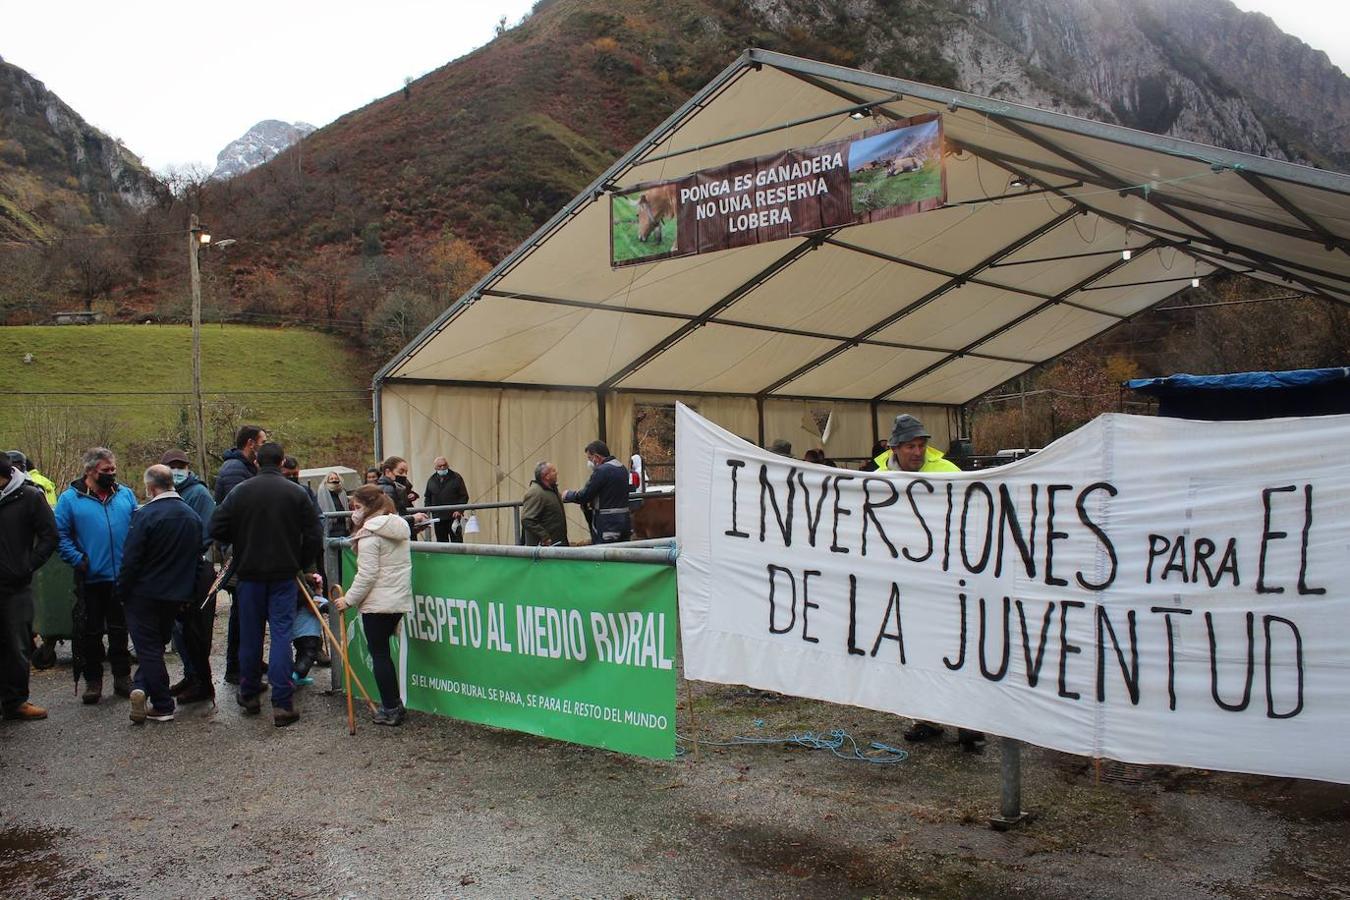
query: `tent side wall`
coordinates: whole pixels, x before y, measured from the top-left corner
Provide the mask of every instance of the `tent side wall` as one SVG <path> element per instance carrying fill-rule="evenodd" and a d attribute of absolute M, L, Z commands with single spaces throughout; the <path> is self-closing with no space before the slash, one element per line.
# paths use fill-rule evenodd
<path fill-rule="evenodd" d="M 409 459 L 415 490 L 422 491 L 436 455 L 444 455 L 465 478 L 472 503 L 511 502 L 522 498 L 538 461 L 548 460 L 557 465 L 562 489 L 580 487 L 588 476 L 581 448 L 602 433 L 599 403 L 592 391 L 474 387 L 443 383 L 411 383 L 388 380 L 380 392 L 380 424 L 383 453 Z M 884 403 L 875 406 L 865 402 L 769 400 L 763 402 L 764 441 L 786 438 L 799 458 L 807 449 L 823 446 L 829 456 L 860 457 L 867 454 L 876 435 L 885 438 L 895 415 L 904 412 L 918 416 L 932 432 L 934 445 L 945 449 L 958 428 L 959 411 L 956 407 Z M 754 397 L 615 392 L 606 395 L 604 431 L 613 454 L 626 462 L 633 449 L 634 413 L 639 405 L 685 402 L 705 417 L 754 443 L 759 440 L 759 410 Z M 482 531 L 470 541 L 515 543 L 511 511 L 484 511 L 479 517 Z M 568 505 L 569 536 L 574 543 L 589 540 L 579 507 Z M 828 442 L 811 428 L 812 416 L 824 411 L 833 414 Z"/>
<path fill-rule="evenodd" d="M 411 384 L 386 381 L 380 393 L 380 425 L 383 453 L 408 458 L 416 491 L 422 492 L 436 456 L 443 454 L 466 481 L 471 503 L 514 502 L 522 499 L 538 462 L 547 459 L 558 466 L 560 487 L 564 489 L 580 487 L 588 476 L 581 448 L 598 435 L 598 407 L 593 393 L 574 391 L 527 391 L 430 384 Z M 468 540 L 489 543 L 516 543 L 511 510 L 488 510 L 478 515 L 481 532 Z M 570 540 L 586 541 L 587 530 L 578 506 L 567 506 Z"/>

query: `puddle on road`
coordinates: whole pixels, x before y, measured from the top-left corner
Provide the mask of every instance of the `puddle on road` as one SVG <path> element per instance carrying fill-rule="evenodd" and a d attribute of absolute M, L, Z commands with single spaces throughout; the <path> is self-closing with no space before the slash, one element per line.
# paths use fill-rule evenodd
<path fill-rule="evenodd" d="M 54 879 L 62 875 L 65 862 L 55 844 L 70 832 L 66 829 L 44 828 L 40 827 L 28 828 L 11 826 L 0 829 L 0 896 L 17 896 L 21 893 L 18 889 Z"/>

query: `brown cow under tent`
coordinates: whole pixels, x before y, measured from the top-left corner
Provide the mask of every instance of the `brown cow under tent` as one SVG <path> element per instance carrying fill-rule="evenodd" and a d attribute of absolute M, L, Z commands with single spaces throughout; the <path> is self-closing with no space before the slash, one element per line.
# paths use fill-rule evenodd
<path fill-rule="evenodd" d="M 827 455 L 861 456 L 900 411 L 921 416 L 941 446 L 963 433 L 963 406 L 1000 384 L 1061 355 L 1217 271 L 1237 272 L 1337 302 L 1350 302 L 1350 177 L 946 89 L 757 50 L 748 50 L 506 258 L 375 375 L 377 451 L 407 457 L 420 476 L 441 453 L 465 476 L 475 502 L 516 501 L 540 458 L 557 462 L 563 486 L 578 486 L 584 478 L 583 444 L 602 436 L 622 460 L 630 454 L 635 406 L 683 401 L 727 429 L 761 443 L 782 437 L 803 448 L 821 440 L 803 424 L 822 412 L 831 415 Z M 893 120 L 936 114 L 942 119 L 947 202 L 933 211 L 714 252 L 612 268 L 608 195 L 741 160 L 849 138 Z M 481 541 L 510 542 L 511 517 L 485 518 Z M 573 538 L 584 539 L 584 523 L 572 517 Z"/>

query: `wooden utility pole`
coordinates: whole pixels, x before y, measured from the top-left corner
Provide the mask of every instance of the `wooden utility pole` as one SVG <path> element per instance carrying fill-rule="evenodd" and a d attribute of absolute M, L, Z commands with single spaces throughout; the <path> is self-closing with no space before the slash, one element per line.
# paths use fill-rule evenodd
<path fill-rule="evenodd" d="M 202 230 L 197 215 L 193 214 L 190 219 L 189 240 L 189 255 L 192 307 L 192 378 L 197 476 L 205 483 L 208 478 L 206 459 L 204 414 L 201 378 L 201 289 L 198 259 Z"/>

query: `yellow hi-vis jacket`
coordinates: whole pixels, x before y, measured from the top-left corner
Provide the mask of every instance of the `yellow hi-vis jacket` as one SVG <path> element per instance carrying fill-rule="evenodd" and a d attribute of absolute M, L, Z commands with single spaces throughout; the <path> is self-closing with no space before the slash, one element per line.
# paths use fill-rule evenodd
<path fill-rule="evenodd" d="M 954 472 L 961 471 L 958 466 L 946 459 L 944 453 L 930 445 L 925 450 L 925 463 L 919 471 L 924 472 Z M 889 459 L 892 452 L 889 448 L 875 458 L 874 462 L 880 471 L 894 471 L 889 469 Z"/>
<path fill-rule="evenodd" d="M 57 500 L 57 494 L 54 483 L 35 469 L 31 469 L 25 473 L 25 479 L 42 489 L 50 506 L 55 507 Z"/>

